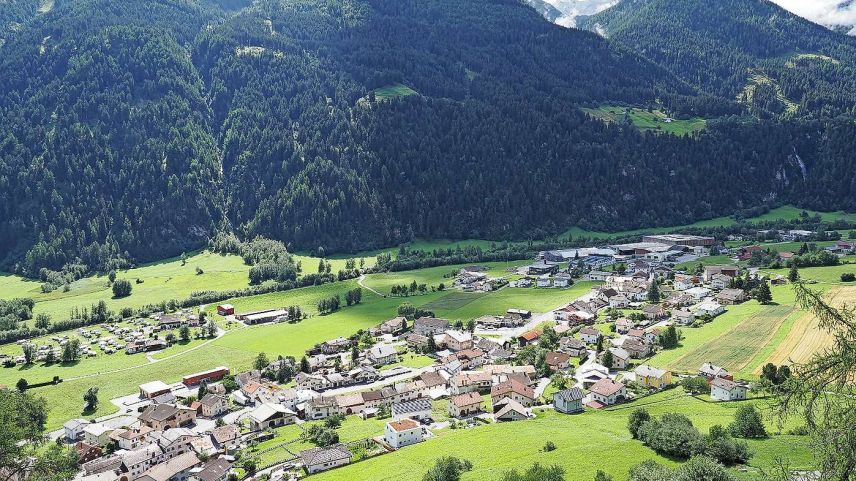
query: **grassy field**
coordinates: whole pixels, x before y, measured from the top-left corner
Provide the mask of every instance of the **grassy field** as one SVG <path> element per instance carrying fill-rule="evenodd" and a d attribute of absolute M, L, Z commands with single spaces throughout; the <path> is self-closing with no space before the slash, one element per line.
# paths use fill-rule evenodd
<path fill-rule="evenodd" d="M 807 361 L 816 353 L 830 346 L 834 340 L 832 334 L 820 328 L 818 318 L 811 313 L 805 312 L 799 312 L 788 331 L 779 342 L 770 343 L 774 347 L 760 366 L 769 362 L 779 365 L 784 364 L 802 363 Z M 853 305 L 856 301 L 856 286 L 833 286 L 827 291 L 826 298 L 832 306 Z M 756 368 L 756 374 L 761 371 Z"/>
<path fill-rule="evenodd" d="M 652 365 L 683 372 L 695 372 L 703 362 L 711 362 L 724 367 L 742 377 L 751 377 L 760 361 L 759 355 L 779 333 L 780 328 L 794 313 L 794 294 L 789 286 L 775 286 L 772 290 L 775 304 L 764 306 L 753 300 L 742 304 L 728 307 L 726 312 L 707 324 L 697 328 L 681 328 L 683 338 L 679 348 L 663 351 L 655 355 L 650 361 Z"/>
<path fill-rule="evenodd" d="M 373 90 L 377 101 L 413 95 L 419 95 L 416 91 L 405 85 L 401 84 L 397 84 L 393 85 L 387 86 Z"/>
<path fill-rule="evenodd" d="M 317 475 L 319 481 L 333 481 L 359 479 L 415 481 L 420 479 L 439 456 L 455 456 L 473 461 L 473 470 L 462 477 L 464 481 L 497 480 L 506 470 L 524 468 L 536 462 L 546 465 L 561 465 L 569 474 L 569 479 L 580 480 L 593 479 L 599 468 L 619 479 L 624 479 L 630 467 L 650 458 L 667 465 L 675 465 L 674 461 L 659 456 L 639 442 L 631 439 L 626 427 L 627 417 L 634 406 L 630 404 L 613 410 L 589 411 L 581 415 L 568 416 L 549 411 L 542 412 L 533 420 L 493 424 L 467 429 L 435 431 L 435 436 L 421 444 L 405 448 L 380 457 Z M 732 420 L 737 404 L 712 403 L 685 396 L 679 391 L 669 391 L 641 401 L 653 415 L 669 412 L 685 413 L 704 433 L 715 424 L 726 425 Z M 743 479 L 751 479 L 760 467 L 769 467 L 775 457 L 787 457 L 795 469 L 806 469 L 812 466 L 807 439 L 793 436 L 775 436 L 767 440 L 749 442 L 756 455 L 749 463 L 749 471 Z M 553 441 L 558 448 L 550 453 L 540 451 L 546 441 Z"/>
<path fill-rule="evenodd" d="M 702 118 L 695 118 L 684 120 L 673 119 L 667 122 L 668 115 L 659 110 L 648 111 L 643 109 L 614 106 L 602 106 L 596 109 L 581 109 L 593 117 L 609 123 L 623 122 L 626 115 L 636 128 L 643 131 L 652 131 L 672 134 L 681 136 L 693 134 L 703 130 L 706 126 L 706 120 Z"/>
<path fill-rule="evenodd" d="M 274 324 L 249 327 L 235 327 L 220 338 L 206 343 L 195 341 L 188 345 L 178 345 L 153 356 L 157 362 L 150 363 L 145 356 L 117 354 L 82 360 L 74 365 L 31 366 L 0 369 L 0 384 L 13 385 L 22 377 L 32 383 L 50 380 L 55 374 L 66 380 L 59 385 L 34 389 L 34 393 L 46 398 L 50 405 L 49 428 L 55 428 L 68 419 L 80 415 L 83 392 L 90 387 L 99 386 L 101 400 L 96 416 L 110 414 L 118 409 L 107 400 L 132 393 L 139 384 L 157 379 L 176 383 L 183 375 L 224 364 L 236 372 L 247 369 L 258 352 L 266 352 L 270 358 L 279 355 L 301 356 L 305 350 L 320 342 L 368 328 L 396 315 L 397 306 L 406 301 L 418 306 L 440 302 L 447 296 L 461 295 L 458 291 L 438 292 L 406 298 L 380 297 L 364 289 L 362 303 L 324 316 L 315 314 L 315 305 L 318 299 L 344 293 L 358 285 L 356 280 L 229 300 L 239 312 L 254 309 L 299 305 L 312 316 L 297 324 Z M 504 289 L 482 295 L 470 303 L 435 310 L 438 316 L 465 320 L 487 314 L 500 314 L 513 307 L 545 312 L 572 300 L 590 289 L 592 283 L 580 283 L 569 289 Z M 451 271 L 454 267 L 394 274 L 404 279 L 442 279 L 442 271 Z M 394 281 L 385 275 L 370 275 L 366 280 L 367 285 L 381 285 Z M 425 366 L 426 358 L 413 357 L 403 360 L 401 364 L 413 367 Z M 18 355 L 21 349 L 14 344 L 8 346 L 9 354 Z M 504 262 L 495 268 L 503 269 Z"/>

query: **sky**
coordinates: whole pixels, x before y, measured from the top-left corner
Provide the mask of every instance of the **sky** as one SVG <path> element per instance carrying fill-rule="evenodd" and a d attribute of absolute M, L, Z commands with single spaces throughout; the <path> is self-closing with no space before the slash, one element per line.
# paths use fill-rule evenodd
<path fill-rule="evenodd" d="M 771 0 L 784 8 L 813 22 L 828 26 L 843 26 L 852 28 L 851 34 L 856 36 L 856 0 Z M 546 0 L 566 15 L 555 22 L 565 26 L 575 26 L 574 18 L 579 15 L 591 15 L 607 8 L 618 2 L 620 0 Z"/>
<path fill-rule="evenodd" d="M 856 1 L 848 0 L 773 0 L 775 3 L 792 12 L 820 24 L 830 26 L 843 26 L 852 27 L 856 26 Z M 856 34 L 856 27 L 849 33 Z"/>

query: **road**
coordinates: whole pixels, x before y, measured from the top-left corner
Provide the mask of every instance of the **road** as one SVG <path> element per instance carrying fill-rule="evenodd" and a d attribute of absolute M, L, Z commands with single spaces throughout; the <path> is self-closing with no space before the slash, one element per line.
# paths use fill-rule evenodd
<path fill-rule="evenodd" d="M 366 277 L 365 274 L 361 274 L 357 280 L 358 284 L 361 288 L 364 288 L 377 295 L 380 297 L 385 298 L 386 296 L 387 295 L 383 294 L 376 290 L 368 286 L 364 283 Z"/>

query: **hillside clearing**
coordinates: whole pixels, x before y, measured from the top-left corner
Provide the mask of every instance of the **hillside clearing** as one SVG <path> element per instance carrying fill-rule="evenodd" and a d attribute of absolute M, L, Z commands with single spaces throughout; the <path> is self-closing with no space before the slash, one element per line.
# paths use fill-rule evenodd
<path fill-rule="evenodd" d="M 602 106 L 595 109 L 583 108 L 582 110 L 594 118 L 610 123 L 617 123 L 629 121 L 638 129 L 644 131 L 652 131 L 660 133 L 667 133 L 681 136 L 694 134 L 705 129 L 707 121 L 701 118 L 693 118 L 684 120 L 671 118 L 660 110 L 648 110 L 615 106 Z"/>

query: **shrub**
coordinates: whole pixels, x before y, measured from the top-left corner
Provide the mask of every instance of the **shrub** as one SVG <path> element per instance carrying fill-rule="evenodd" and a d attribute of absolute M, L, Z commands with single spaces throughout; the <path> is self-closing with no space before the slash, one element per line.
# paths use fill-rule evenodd
<path fill-rule="evenodd" d="M 130 295 L 132 290 L 132 285 L 128 280 L 124 279 L 119 279 L 114 282 L 112 286 L 113 295 L 117 298 L 121 298 L 126 297 Z"/>
<path fill-rule="evenodd" d="M 542 450 L 544 452 L 550 452 L 556 450 L 556 444 L 551 441 L 547 441 L 543 447 Z"/>
<path fill-rule="evenodd" d="M 628 429 L 634 439 L 638 439 L 641 428 L 647 422 L 651 420 L 650 414 L 643 408 L 637 408 L 630 414 L 628 421 Z"/>
<path fill-rule="evenodd" d="M 856 274 L 852 273 L 842 273 L 840 277 L 841 281 L 844 282 L 851 282 L 856 281 Z"/>
<path fill-rule="evenodd" d="M 767 433 L 760 415 L 754 406 L 746 404 L 740 406 L 735 414 L 735 418 L 729 427 L 729 431 L 732 436 L 744 438 L 762 438 L 767 437 Z"/>
<path fill-rule="evenodd" d="M 704 440 L 702 436 L 687 417 L 680 414 L 669 413 L 662 416 L 659 420 L 653 419 L 644 423 L 639 431 L 639 439 L 659 453 L 682 459 L 687 459 L 703 450 Z"/>

